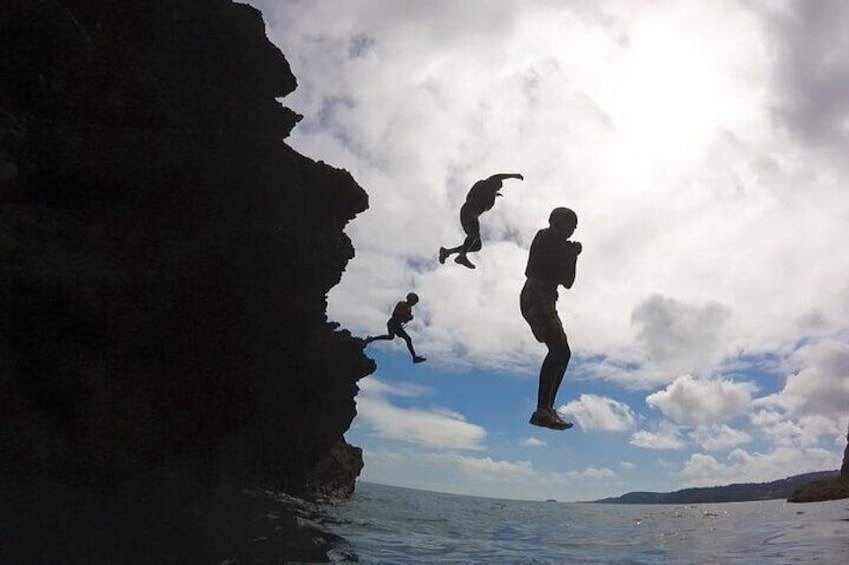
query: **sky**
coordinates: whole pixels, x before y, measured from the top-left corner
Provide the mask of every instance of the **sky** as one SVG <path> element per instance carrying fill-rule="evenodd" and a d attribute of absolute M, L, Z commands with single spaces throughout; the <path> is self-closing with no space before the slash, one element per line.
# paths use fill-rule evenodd
<path fill-rule="evenodd" d="M 359 382 L 358 415 L 345 439 L 364 449 L 364 481 L 453 493 L 520 499 L 591 500 L 637 490 L 654 491 L 780 479 L 793 474 L 839 468 L 849 422 L 849 161 L 849 37 L 849 3 L 834 1 L 694 0 L 617 1 L 493 0 L 249 0 L 264 14 L 268 37 L 285 53 L 300 86 L 280 102 L 305 116 L 286 142 L 304 155 L 348 170 L 368 193 L 370 207 L 345 228 L 357 251 L 339 284 L 328 294 L 328 317 L 360 336 L 382 333 L 394 304 L 412 290 L 422 298 L 407 328 L 426 363 L 413 365 L 401 339 L 373 343 L 366 351 L 379 369 Z M 517 307 L 530 241 L 558 205 L 574 208 L 580 220 L 573 239 L 583 243 L 574 288 L 560 291 L 558 306 L 574 354 L 555 405 L 576 427 L 560 432 L 528 425 L 545 347 L 534 340 Z M 483 249 L 470 257 L 478 269 L 437 262 L 437 250 L 463 242 L 458 212 L 472 183 L 496 173 L 522 173 L 525 181 L 507 180 L 494 208 L 481 216 Z"/>

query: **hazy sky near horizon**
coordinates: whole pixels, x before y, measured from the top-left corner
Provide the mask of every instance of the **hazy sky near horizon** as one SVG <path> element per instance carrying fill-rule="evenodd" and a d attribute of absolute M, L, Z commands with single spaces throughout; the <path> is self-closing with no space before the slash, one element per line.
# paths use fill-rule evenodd
<path fill-rule="evenodd" d="M 370 195 L 370 208 L 345 229 L 357 251 L 340 284 L 330 292 L 328 316 L 358 335 L 381 333 L 394 303 L 412 289 L 422 297 L 409 330 L 427 363 L 413 367 L 400 339 L 368 347 L 380 369 L 360 382 L 359 415 L 346 438 L 365 450 L 363 478 L 374 482 L 488 496 L 574 500 L 616 495 L 631 490 L 660 490 L 762 480 L 839 467 L 849 418 L 849 201 L 846 182 L 849 130 L 849 4 L 839 1 L 519 1 L 250 0 L 263 11 L 269 37 L 286 54 L 300 87 L 281 102 L 305 116 L 286 142 L 305 155 L 348 170 Z M 528 245 L 555 206 L 571 206 L 580 218 L 574 238 L 584 245 L 573 290 L 561 291 L 558 306 L 574 353 L 557 404 L 577 425 L 559 433 L 526 424 L 535 403 L 537 371 L 546 349 L 535 341 L 517 309 Z M 482 216 L 483 250 L 470 256 L 478 269 L 437 263 L 437 248 L 462 242 L 458 210 L 474 181 L 501 172 L 522 172 L 525 181 L 507 180 L 495 207 Z"/>

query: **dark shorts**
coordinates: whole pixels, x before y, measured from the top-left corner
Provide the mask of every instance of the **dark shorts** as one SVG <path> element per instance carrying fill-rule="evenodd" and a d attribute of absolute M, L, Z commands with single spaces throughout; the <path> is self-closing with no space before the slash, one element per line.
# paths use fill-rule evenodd
<path fill-rule="evenodd" d="M 520 307 L 522 315 L 529 325 L 536 340 L 543 343 L 552 340 L 566 340 L 565 331 L 556 309 L 556 303 L 558 296 L 556 288 L 532 278 L 528 278 L 522 290 L 520 297 Z"/>
<path fill-rule="evenodd" d="M 409 339 L 409 336 L 406 332 L 402 324 L 390 320 L 387 324 L 387 332 L 389 336 L 394 337 L 400 337 L 404 339 Z"/>

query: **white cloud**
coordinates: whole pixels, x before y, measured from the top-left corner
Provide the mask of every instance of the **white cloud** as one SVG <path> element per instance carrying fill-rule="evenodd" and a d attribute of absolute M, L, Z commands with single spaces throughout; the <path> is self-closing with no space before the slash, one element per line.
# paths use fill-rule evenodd
<path fill-rule="evenodd" d="M 781 413 L 767 410 L 759 410 L 750 416 L 751 423 L 774 444 L 780 446 L 810 447 L 819 444 L 824 437 L 833 437 L 839 444 L 844 440 L 849 414 L 838 417 L 832 417 L 820 415 L 813 415 L 803 416 L 797 419 L 790 418 Z"/>
<path fill-rule="evenodd" d="M 644 346 L 651 364 L 667 372 L 676 373 L 699 372 L 711 369 L 719 360 L 718 354 L 721 350 L 722 331 L 730 315 L 729 308 L 716 303 L 711 303 L 701 307 L 685 304 L 675 299 L 654 294 L 639 304 L 632 313 L 632 320 L 641 327 L 636 339 Z"/>
<path fill-rule="evenodd" d="M 681 429 L 677 426 L 668 422 L 662 422 L 657 425 L 653 431 L 645 430 L 637 430 L 631 437 L 630 444 L 640 448 L 660 450 L 662 449 L 675 450 L 683 448 L 687 443 L 680 437 Z"/>
<path fill-rule="evenodd" d="M 774 19 L 777 50 L 781 55 L 775 74 L 781 95 L 775 104 L 776 114 L 805 141 L 820 146 L 843 148 L 847 140 L 846 120 L 849 115 L 849 104 L 845 96 L 849 70 L 846 61 L 849 57 L 849 47 L 844 39 L 845 24 L 849 17 L 849 9 L 845 3 L 838 0 L 821 2 L 795 2 L 792 13 L 778 13 Z"/>
<path fill-rule="evenodd" d="M 776 445 L 803 448 L 818 445 L 832 437 L 839 445 L 843 442 L 849 414 L 849 348 L 842 339 L 826 337 L 807 344 L 794 351 L 787 359 L 783 365 L 793 372 L 786 377 L 783 387 L 779 392 L 756 399 L 751 403 L 755 409 L 749 416 L 750 423 L 761 433 Z"/>
<path fill-rule="evenodd" d="M 603 497 L 615 483 L 615 473 L 609 469 L 592 467 L 555 472 L 538 469 L 530 461 L 524 460 L 515 461 L 494 459 L 488 456 L 479 457 L 452 452 L 437 452 L 407 449 L 399 451 L 380 449 L 373 449 L 368 451 L 368 463 L 363 471 L 363 480 L 430 490 L 501 498 L 526 499 L 590 500 Z"/>
<path fill-rule="evenodd" d="M 705 426 L 699 426 L 690 433 L 691 440 L 698 444 L 704 449 L 710 451 L 722 450 L 737 446 L 752 440 L 751 436 L 747 433 L 743 431 L 731 428 L 725 424 L 713 424 Z"/>
<path fill-rule="evenodd" d="M 750 453 L 739 448 L 732 451 L 723 462 L 710 455 L 699 453 L 693 454 L 685 463 L 681 473 L 684 480 L 682 486 L 688 487 L 709 486 L 748 482 L 767 482 L 802 473 L 838 469 L 842 458 L 832 452 L 819 448 L 812 448 L 801 450 L 780 447 L 768 453 Z"/>
<path fill-rule="evenodd" d="M 513 462 L 500 460 L 498 461 L 494 460 L 490 457 L 477 458 L 468 456 L 456 455 L 452 459 L 460 470 L 468 476 L 477 478 L 481 480 L 500 480 L 504 478 L 527 478 L 533 473 L 532 464 L 528 461 Z M 444 459 L 440 456 L 436 456 L 437 459 Z"/>
<path fill-rule="evenodd" d="M 695 425 L 716 423 L 730 419 L 744 413 L 750 406 L 752 394 L 757 388 L 752 383 L 724 380 L 695 378 L 689 374 L 678 378 L 663 390 L 650 395 L 645 399 L 648 405 L 658 409 L 669 419 L 678 423 Z"/>
<path fill-rule="evenodd" d="M 610 398 L 589 394 L 582 394 L 578 400 L 572 401 L 560 408 L 561 412 L 573 417 L 584 430 L 597 430 L 611 432 L 622 432 L 627 431 L 633 427 L 635 419 L 634 414 L 628 405 Z"/>
<path fill-rule="evenodd" d="M 824 339 L 801 348 L 792 355 L 789 362 L 797 367 L 797 372 L 788 376 L 783 388 L 779 393 L 761 398 L 755 402 L 755 406 L 779 408 L 792 416 L 816 415 L 841 416 L 846 414 L 849 406 L 849 347 L 845 342 L 832 339 Z"/>
<path fill-rule="evenodd" d="M 387 383 L 376 378 L 367 378 L 359 381 L 358 386 L 363 396 L 390 396 L 412 398 L 426 396 L 433 393 L 430 388 L 415 384 L 409 383 Z"/>
<path fill-rule="evenodd" d="M 797 450 L 814 449 L 829 437 L 849 406 L 846 349 L 849 314 L 849 201 L 846 197 L 847 98 L 844 93 L 847 9 L 833 2 L 816 9 L 798 1 L 775 7 L 729 0 L 707 3 L 580 3 L 492 1 L 484 11 L 475 2 L 388 3 L 377 0 L 281 2 L 250 0 L 264 11 L 271 39 L 283 49 L 299 81 L 298 90 L 282 102 L 305 116 L 287 141 L 301 153 L 349 170 L 370 195 L 370 208 L 346 227 L 357 254 L 328 296 L 328 315 L 358 335 L 381 331 L 394 303 L 412 289 L 422 296 L 409 330 L 429 367 L 459 371 L 472 368 L 533 377 L 545 353 L 519 316 L 518 303 L 529 242 L 554 205 L 569 205 L 579 213 L 578 238 L 584 245 L 574 289 L 562 292 L 558 307 L 575 353 L 569 375 L 651 392 L 646 401 L 674 423 L 650 424 L 630 437 L 632 446 L 682 450 L 690 439 L 706 450 L 731 448 L 748 435 Z M 400 409 L 386 399 L 392 396 L 420 397 L 427 389 L 380 390 L 364 385 L 359 420 L 379 437 L 442 449 L 481 449 L 487 432 L 455 412 L 437 408 Z M 485 241 L 474 272 L 435 261 L 438 247 L 462 240 L 457 212 L 471 183 L 494 172 L 523 172 L 526 181 L 508 184 L 494 209 L 480 217 Z M 569 403 L 584 429 L 631 430 L 634 416 L 627 406 L 599 396 Z M 766 376 L 720 377 L 750 357 L 770 358 L 790 369 L 780 391 L 752 401 L 755 377 L 761 390 L 776 391 Z M 734 429 L 722 424 L 748 412 L 752 429 Z M 370 346 L 404 350 L 400 340 Z M 509 439 L 514 447 L 527 432 Z"/>
<path fill-rule="evenodd" d="M 774 128 L 771 65 L 780 62 L 770 47 L 777 31 L 771 18 L 730 1 L 701 5 L 666 2 L 647 7 L 618 3 L 601 7 L 543 2 L 499 2 L 479 11 L 467 3 L 386 6 L 383 2 L 252 2 L 264 10 L 272 38 L 289 58 L 300 87 L 284 101 L 305 116 L 289 142 L 307 155 L 347 168 L 370 194 L 370 209 L 346 228 L 358 252 L 339 285 L 329 293 L 329 315 L 360 335 L 381 329 L 392 303 L 412 288 L 419 292 L 429 320 L 411 328 L 417 343 L 432 364 L 532 372 L 542 356 L 516 308 L 528 243 L 554 205 L 571 204 L 581 217 L 577 237 L 585 242 L 576 284 L 559 306 L 576 352 L 609 364 L 644 361 L 638 370 L 606 372 L 606 377 L 634 387 L 668 383 L 670 374 L 709 373 L 711 366 L 740 351 L 765 351 L 798 339 L 801 318 L 822 311 L 824 327 L 845 327 L 849 295 L 838 292 L 792 292 L 791 288 L 839 288 L 849 268 L 847 210 L 835 164 L 824 160 Z M 462 240 L 456 212 L 473 181 L 502 170 L 523 172 L 527 180 L 507 186 L 497 206 L 481 218 L 485 241 L 476 272 L 436 264 L 436 248 Z"/>
<path fill-rule="evenodd" d="M 389 387 L 372 376 L 361 384 L 361 391 L 357 398 L 358 421 L 363 422 L 378 436 L 384 439 L 409 443 L 432 448 L 482 450 L 486 432 L 483 427 L 467 422 L 462 414 L 442 408 L 403 408 L 393 405 L 384 395 L 399 391 L 403 396 L 418 388 L 405 386 Z"/>
<path fill-rule="evenodd" d="M 627 461 L 620 461 L 619 465 L 624 468 L 629 469 L 637 468 L 635 464 Z"/>
<path fill-rule="evenodd" d="M 577 471 L 568 473 L 568 476 L 577 478 L 590 479 L 601 479 L 613 477 L 615 476 L 615 472 L 606 468 L 595 468 L 591 467 L 581 471 Z"/>
<path fill-rule="evenodd" d="M 521 447 L 543 447 L 547 445 L 546 441 L 536 438 L 532 437 L 528 437 L 520 442 Z"/>

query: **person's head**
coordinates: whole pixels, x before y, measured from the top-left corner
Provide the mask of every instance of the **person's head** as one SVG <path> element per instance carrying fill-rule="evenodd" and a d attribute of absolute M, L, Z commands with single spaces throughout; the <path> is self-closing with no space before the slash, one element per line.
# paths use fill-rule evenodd
<path fill-rule="evenodd" d="M 415 293 L 411 292 L 406 295 L 406 300 L 409 305 L 414 305 L 418 303 L 419 299 L 418 295 Z"/>
<path fill-rule="evenodd" d="M 577 214 L 572 210 L 565 207 L 559 207 L 552 210 L 549 217 L 549 224 L 551 228 L 561 231 L 567 234 L 567 237 L 573 233 L 577 226 Z"/>

